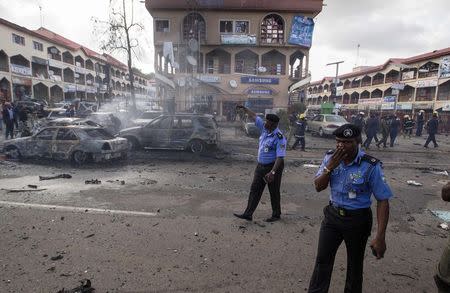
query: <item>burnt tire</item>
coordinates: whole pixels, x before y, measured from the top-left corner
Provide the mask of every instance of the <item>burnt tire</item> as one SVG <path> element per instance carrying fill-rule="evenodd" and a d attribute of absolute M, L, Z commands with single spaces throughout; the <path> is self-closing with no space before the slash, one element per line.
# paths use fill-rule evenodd
<path fill-rule="evenodd" d="M 129 150 L 137 150 L 141 148 L 139 141 L 138 142 L 137 138 L 133 137 L 125 137 L 128 141 Z"/>
<path fill-rule="evenodd" d="M 5 146 L 5 150 L 6 156 L 7 158 L 13 160 L 21 160 L 22 158 L 22 156 L 19 149 L 15 146 L 7 146 L 6 148 Z"/>
<path fill-rule="evenodd" d="M 206 146 L 205 142 L 199 139 L 195 139 L 191 141 L 190 142 L 188 148 L 189 151 L 193 153 L 201 153 L 205 152 L 206 148 Z"/>
<path fill-rule="evenodd" d="M 86 163 L 88 159 L 88 154 L 82 151 L 76 151 L 72 154 L 71 159 L 71 161 L 74 165 L 79 166 L 80 166 Z"/>

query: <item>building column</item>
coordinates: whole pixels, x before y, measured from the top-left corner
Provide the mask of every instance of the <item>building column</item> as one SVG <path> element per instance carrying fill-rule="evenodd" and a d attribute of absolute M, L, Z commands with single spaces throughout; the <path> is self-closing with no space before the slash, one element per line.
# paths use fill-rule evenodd
<path fill-rule="evenodd" d="M 231 54 L 231 62 L 230 60 L 231 64 L 230 68 L 231 72 L 229 73 L 234 74 L 235 72 L 235 60 L 236 54 L 233 49 L 232 52 L 228 52 Z"/>

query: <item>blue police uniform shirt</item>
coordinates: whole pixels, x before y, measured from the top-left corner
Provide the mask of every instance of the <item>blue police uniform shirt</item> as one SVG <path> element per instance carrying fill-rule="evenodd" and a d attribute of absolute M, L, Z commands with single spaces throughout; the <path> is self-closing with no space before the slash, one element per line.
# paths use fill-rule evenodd
<path fill-rule="evenodd" d="M 362 159 L 365 153 L 360 149 L 358 154 L 353 162 L 346 166 L 343 162 L 330 173 L 330 186 L 331 190 L 330 199 L 333 205 L 347 209 L 352 210 L 356 209 L 367 208 L 371 206 L 371 194 L 378 200 L 385 200 L 391 198 L 393 195 L 389 186 L 386 182 L 384 174 L 379 161 L 375 166 L 368 161 Z M 324 171 L 324 168 L 328 163 L 333 154 L 327 154 L 324 159 L 315 177 L 321 176 Z"/>
<path fill-rule="evenodd" d="M 275 162 L 276 158 L 280 157 L 284 158 L 286 154 L 286 140 L 279 129 L 277 127 L 273 132 L 269 133 L 264 127 L 264 122 L 261 117 L 256 117 L 255 125 L 259 128 L 261 132 L 261 136 L 259 138 L 258 163 L 265 164 L 269 164 Z"/>

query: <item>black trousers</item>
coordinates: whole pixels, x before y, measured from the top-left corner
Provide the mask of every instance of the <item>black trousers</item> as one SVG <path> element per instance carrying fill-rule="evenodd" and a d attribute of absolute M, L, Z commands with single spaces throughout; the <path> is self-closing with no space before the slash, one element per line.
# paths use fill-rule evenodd
<path fill-rule="evenodd" d="M 381 140 L 377 143 L 377 146 L 380 146 L 382 143 L 385 148 L 387 145 L 388 133 L 386 133 L 382 132 L 382 136 Z"/>
<path fill-rule="evenodd" d="M 433 142 L 434 146 L 435 147 L 439 146 L 438 145 L 435 138 L 435 134 L 433 133 L 429 133 L 428 137 L 424 146 L 426 146 L 427 147 L 430 142 Z"/>
<path fill-rule="evenodd" d="M 264 165 L 259 163 L 255 169 L 253 181 L 251 185 L 248 201 L 247 207 L 243 215 L 252 216 L 258 205 L 267 182 L 264 181 L 264 176 L 272 170 L 274 163 Z M 275 175 L 274 181 L 268 184 L 270 195 L 272 210 L 272 217 L 280 217 L 281 213 L 280 195 L 280 191 L 281 181 L 284 165 L 282 165 Z"/>
<path fill-rule="evenodd" d="M 390 132 L 390 147 L 394 147 L 394 145 L 396 138 L 398 134 L 397 132 Z"/>
<path fill-rule="evenodd" d="M 296 137 L 298 136 L 295 137 L 296 139 L 292 147 L 292 149 L 296 149 L 296 148 L 300 142 L 301 150 L 305 150 L 305 139 L 304 135 L 303 137 Z"/>
<path fill-rule="evenodd" d="M 347 271 L 344 293 L 362 293 L 363 271 L 363 264 L 366 245 L 371 232 L 372 224 L 372 213 L 370 209 L 358 210 L 358 214 L 342 216 L 331 206 L 324 207 L 324 220 L 322 221 L 319 238 L 318 251 L 314 271 L 310 283 L 308 293 L 326 293 L 329 289 L 334 262 L 337 251 L 342 242 L 345 242 L 347 254 Z"/>
<path fill-rule="evenodd" d="M 5 124 L 6 131 L 5 132 L 5 139 L 9 139 L 8 138 L 9 135 L 12 140 L 14 137 L 14 124 L 13 122 L 9 122 Z"/>

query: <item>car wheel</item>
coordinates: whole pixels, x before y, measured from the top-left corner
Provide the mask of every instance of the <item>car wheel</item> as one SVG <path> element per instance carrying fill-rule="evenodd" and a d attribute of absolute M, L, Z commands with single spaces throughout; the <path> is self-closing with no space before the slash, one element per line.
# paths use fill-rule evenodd
<path fill-rule="evenodd" d="M 201 153 L 205 151 L 206 147 L 205 143 L 201 140 L 197 139 L 193 139 L 189 144 L 189 150 L 193 153 Z"/>
<path fill-rule="evenodd" d="M 75 151 L 72 155 L 72 163 L 78 166 L 80 166 L 86 163 L 88 156 L 85 152 L 81 151 Z"/>
<path fill-rule="evenodd" d="M 22 157 L 20 152 L 18 148 L 15 146 L 7 146 L 5 149 L 5 151 L 7 158 L 14 160 L 21 160 Z"/>
<path fill-rule="evenodd" d="M 138 150 L 140 147 L 139 141 L 134 137 L 125 137 L 128 141 L 129 150 Z"/>
<path fill-rule="evenodd" d="M 323 137 L 325 134 L 322 128 L 319 128 L 319 132 L 318 132 L 320 137 Z"/>

